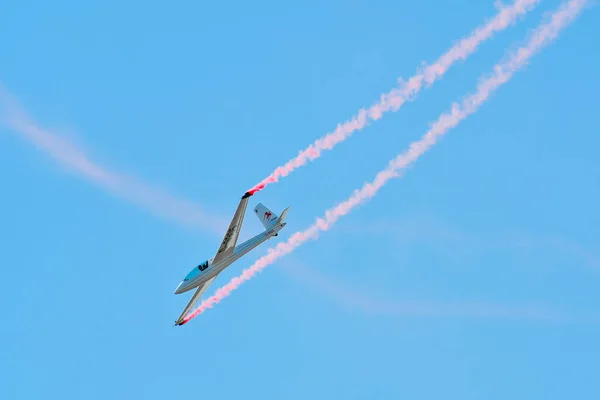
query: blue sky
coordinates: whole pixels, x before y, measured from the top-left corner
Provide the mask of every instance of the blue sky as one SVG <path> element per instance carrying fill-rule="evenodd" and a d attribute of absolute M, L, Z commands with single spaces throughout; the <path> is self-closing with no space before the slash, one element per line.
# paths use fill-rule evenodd
<path fill-rule="evenodd" d="M 592 38 L 600 35 L 598 7 L 589 9 L 476 113 L 450 132 L 401 179 L 390 183 L 370 202 L 343 219 L 333 229 L 272 266 L 213 309 L 178 329 L 171 325 L 189 298 L 172 292 L 191 267 L 214 255 L 222 235 L 201 226 L 182 226 L 112 194 L 65 169 L 13 131 L 0 127 L 0 178 L 5 188 L 0 204 L 2 255 L 0 350 L 0 397 L 14 399 L 145 398 L 177 397 L 299 399 L 311 398 L 528 399 L 596 398 L 600 393 L 596 383 L 599 329 L 597 315 L 600 238 L 598 137 L 596 126 L 599 52 Z M 60 1 L 4 2 L 0 6 L 0 81 L 41 125 L 83 149 L 96 163 L 198 204 L 209 217 L 228 219 L 243 192 L 301 149 L 395 86 L 397 77 L 410 78 L 422 60 L 432 62 L 452 44 L 496 12 L 493 2 L 423 0 L 419 2 L 310 1 L 294 6 L 277 2 L 204 4 L 184 0 L 173 5 L 137 1 L 89 3 Z M 277 212 L 291 204 L 284 240 L 371 178 L 455 101 L 473 90 L 479 78 L 560 3 L 546 0 L 516 25 L 499 34 L 394 115 L 390 113 L 315 162 L 253 197 L 252 208 L 259 200 Z M 214 283 L 223 284 L 267 251 L 265 246 L 232 266 Z M 262 228 L 250 213 L 241 236 L 248 237 Z"/>

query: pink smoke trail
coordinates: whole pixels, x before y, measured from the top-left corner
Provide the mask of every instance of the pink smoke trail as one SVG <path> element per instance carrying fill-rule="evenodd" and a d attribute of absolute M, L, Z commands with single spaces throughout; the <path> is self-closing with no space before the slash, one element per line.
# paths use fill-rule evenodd
<path fill-rule="evenodd" d="M 486 24 L 476 29 L 468 36 L 458 42 L 432 64 L 423 68 L 406 82 L 401 82 L 401 88 L 393 88 L 390 92 L 381 95 L 379 101 L 367 109 L 361 109 L 356 116 L 340 125 L 332 132 L 320 138 L 285 164 L 276 168 L 271 174 L 248 191 L 253 194 L 263 189 L 269 184 L 277 182 L 279 178 L 287 176 L 296 169 L 320 157 L 323 151 L 330 150 L 339 143 L 345 140 L 355 132 L 365 127 L 369 121 L 377 121 L 387 112 L 391 111 L 396 112 L 407 101 L 414 97 L 420 90 L 424 83 L 430 85 L 445 74 L 448 69 L 457 61 L 465 59 L 474 52 L 481 43 L 490 38 L 496 32 L 504 30 L 520 16 L 534 8 L 542 0 L 517 0 L 512 5 L 507 7 L 501 6 L 498 14 Z"/>
<path fill-rule="evenodd" d="M 84 152 L 62 138 L 45 129 L 39 127 L 19 106 L 9 93 L 0 84 L 0 122 L 12 130 L 22 135 L 37 147 L 41 149 L 67 168 L 77 173 L 86 179 L 111 192 L 151 211 L 160 216 L 188 226 L 207 228 L 216 232 L 222 232 L 223 222 L 209 216 L 198 208 L 195 204 L 189 201 L 179 199 L 167 193 L 147 185 L 131 177 L 111 172 L 92 161 Z"/>
<path fill-rule="evenodd" d="M 269 249 L 267 254 L 259 259 L 250 267 L 244 270 L 240 276 L 234 278 L 227 284 L 217 290 L 215 294 L 203 301 L 199 307 L 187 316 L 184 321 L 188 321 L 210 308 L 232 293 L 236 288 L 275 261 L 291 252 L 310 239 L 316 239 L 320 232 L 329 230 L 339 218 L 347 214 L 354 208 L 370 199 L 391 179 L 401 176 L 401 171 L 414 162 L 435 144 L 437 140 L 467 117 L 475 112 L 490 96 L 493 92 L 508 81 L 516 71 L 525 66 L 530 58 L 556 37 L 558 33 L 578 15 L 588 0 L 571 0 L 550 16 L 549 21 L 541 25 L 534 31 L 526 45 L 520 48 L 505 62 L 494 66 L 492 75 L 479 83 L 477 91 L 463 100 L 461 105 L 454 103 L 450 113 L 442 114 L 421 139 L 412 143 L 409 149 L 390 161 L 388 167 L 378 173 L 373 181 L 364 185 L 360 190 L 356 190 L 347 200 L 326 211 L 324 218 L 317 218 L 316 222 L 305 230 L 294 234 L 285 243 L 280 243 L 273 249 Z"/>

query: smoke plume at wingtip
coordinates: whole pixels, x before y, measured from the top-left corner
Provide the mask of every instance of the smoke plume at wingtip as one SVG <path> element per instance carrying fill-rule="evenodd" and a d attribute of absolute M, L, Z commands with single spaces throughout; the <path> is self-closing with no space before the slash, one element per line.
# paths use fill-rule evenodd
<path fill-rule="evenodd" d="M 390 111 L 398 111 L 403 104 L 416 96 L 424 84 L 430 86 L 438 79 L 442 77 L 455 62 L 465 59 L 474 52 L 481 43 L 489 39 L 495 33 L 503 30 L 516 21 L 518 17 L 533 9 L 541 0 L 516 0 L 511 6 L 496 5 L 499 10 L 498 14 L 484 25 L 475 29 L 471 34 L 458 42 L 432 64 L 420 68 L 418 73 L 387 93 L 381 95 L 379 101 L 367 109 L 361 109 L 356 115 L 346 122 L 338 124 L 336 129 L 320 138 L 282 166 L 277 167 L 271 174 L 248 191 L 253 194 L 263 189 L 268 185 L 276 182 L 281 178 L 287 176 L 296 169 L 320 157 L 323 151 L 331 150 L 335 146 L 366 126 L 369 121 L 377 121 L 386 113 Z"/>
<path fill-rule="evenodd" d="M 452 104 L 451 112 L 442 114 L 421 139 L 412 143 L 408 149 L 389 162 L 388 167 L 378 173 L 373 181 L 364 185 L 360 190 L 356 190 L 348 199 L 326 211 L 324 218 L 317 218 L 315 223 L 303 231 L 294 233 L 286 242 L 279 243 L 275 248 L 269 249 L 267 255 L 260 258 L 251 266 L 243 271 L 241 275 L 232 279 L 229 283 L 218 289 L 214 295 L 204 300 L 198 308 L 184 318 L 186 322 L 197 316 L 227 297 L 244 282 L 248 280 L 278 259 L 290 253 L 308 240 L 317 238 L 320 232 L 328 230 L 341 217 L 349 213 L 352 209 L 370 199 L 390 180 L 401 175 L 402 170 L 414 162 L 437 142 L 442 136 L 468 116 L 474 113 L 490 96 L 493 92 L 509 80 L 515 72 L 524 66 L 531 57 L 557 36 L 560 31 L 575 19 L 589 0 L 571 0 L 562 5 L 559 10 L 550 15 L 549 20 L 534 30 L 526 44 L 513 53 L 507 61 L 494 66 L 491 76 L 481 81 L 476 92 L 464 99 L 460 105 L 456 103 Z"/>

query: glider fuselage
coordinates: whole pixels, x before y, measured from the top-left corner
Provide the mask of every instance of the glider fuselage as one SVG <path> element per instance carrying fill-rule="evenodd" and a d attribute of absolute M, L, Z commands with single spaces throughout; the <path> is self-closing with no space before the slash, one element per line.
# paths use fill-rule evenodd
<path fill-rule="evenodd" d="M 231 255 L 213 264 L 213 257 L 191 270 L 175 290 L 175 294 L 183 293 L 193 289 L 206 282 L 220 273 L 240 258 L 267 240 L 277 235 L 280 230 L 286 225 L 286 222 L 281 222 L 269 229 L 238 245 L 234 249 Z"/>

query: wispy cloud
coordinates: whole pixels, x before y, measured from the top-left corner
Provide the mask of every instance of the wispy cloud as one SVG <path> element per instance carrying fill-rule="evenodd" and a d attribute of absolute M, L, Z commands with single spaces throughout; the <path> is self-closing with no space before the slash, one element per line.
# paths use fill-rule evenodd
<path fill-rule="evenodd" d="M 600 271 L 600 257 L 582 245 L 562 237 L 538 236 L 521 232 L 514 232 L 500 233 L 491 227 L 496 232 L 492 235 L 478 233 L 477 235 L 459 230 L 430 215 L 414 215 L 405 219 L 393 220 L 376 220 L 365 223 L 348 223 L 339 229 L 347 233 L 364 235 L 385 236 L 391 240 L 394 246 L 403 245 L 425 244 L 448 245 L 449 252 L 461 253 L 465 251 L 476 252 L 498 249 L 526 250 L 562 253 L 570 256 L 594 270 Z"/>
<path fill-rule="evenodd" d="M 225 224 L 220 219 L 210 216 L 197 205 L 190 201 L 176 197 L 164 191 L 148 185 L 133 177 L 115 172 L 95 162 L 84 152 L 55 133 L 39 126 L 25 111 L 11 94 L 0 84 L 0 122 L 8 128 L 23 137 L 70 171 L 74 172 L 86 180 L 112 193 L 117 196 L 145 209 L 158 216 L 185 226 L 221 233 Z"/>
<path fill-rule="evenodd" d="M 573 321 L 573 317 L 565 313 L 535 302 L 511 305 L 481 301 L 461 302 L 443 301 L 384 300 L 363 294 L 349 288 L 328 277 L 316 270 L 298 262 L 292 262 L 288 261 L 283 264 L 283 271 L 297 279 L 302 281 L 326 294 L 342 305 L 373 314 L 381 315 L 410 317 L 463 318 L 485 318 L 521 320 L 537 320 L 555 323 Z"/>
<path fill-rule="evenodd" d="M 406 81 L 399 80 L 400 86 L 380 96 L 380 100 L 367 109 L 362 109 L 351 119 L 337 126 L 334 131 L 323 136 L 286 163 L 278 167 L 267 177 L 252 188 L 249 192 L 254 193 L 288 175 L 295 170 L 320 157 L 323 151 L 331 150 L 338 144 L 350 137 L 353 133 L 362 129 L 371 121 L 377 121 L 386 113 L 392 111 L 397 112 L 405 102 L 413 99 L 425 84 L 430 86 L 444 75 L 453 64 L 460 60 L 464 60 L 476 51 L 480 44 L 491 38 L 494 34 L 503 30 L 513 23 L 521 16 L 533 9 L 542 0 L 517 0 L 510 7 L 498 3 L 499 12 L 496 16 L 459 41 L 432 64 L 422 66 L 417 73 Z"/>
<path fill-rule="evenodd" d="M 218 303 L 233 292 L 237 287 L 280 258 L 290 253 L 308 241 L 318 238 L 320 232 L 328 231 L 339 219 L 376 195 L 381 188 L 392 179 L 400 177 L 404 169 L 412 164 L 433 146 L 440 138 L 466 118 L 477 111 L 482 104 L 500 87 L 509 81 L 513 74 L 526 65 L 530 58 L 556 37 L 560 31 L 576 18 L 586 4 L 586 0 L 572 0 L 560 6 L 559 10 L 550 15 L 547 22 L 535 29 L 526 44 L 511 54 L 507 61 L 494 66 L 492 74 L 480 82 L 475 93 L 465 98 L 460 104 L 454 103 L 449 113 L 442 114 L 421 139 L 412 143 L 407 150 L 391 160 L 387 168 L 379 172 L 373 181 L 365 184 L 361 189 L 356 191 L 346 200 L 326 211 L 324 218 L 317 218 L 316 222 L 305 230 L 295 233 L 286 241 L 269 250 L 267 255 L 263 256 L 250 267 L 244 270 L 240 276 L 234 278 L 227 284 L 217 290 L 216 294 L 204 300 L 200 306 L 185 318 L 186 322 Z"/>

